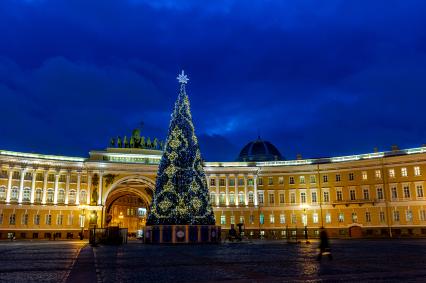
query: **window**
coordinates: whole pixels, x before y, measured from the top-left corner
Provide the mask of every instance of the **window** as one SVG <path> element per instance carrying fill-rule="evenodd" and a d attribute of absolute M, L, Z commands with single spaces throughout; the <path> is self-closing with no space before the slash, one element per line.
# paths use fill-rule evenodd
<path fill-rule="evenodd" d="M 316 183 L 316 179 L 315 175 L 311 175 L 310 178 L 310 183 Z"/>
<path fill-rule="evenodd" d="M 299 183 L 301 184 L 305 184 L 305 176 L 300 176 L 299 179 Z"/>
<path fill-rule="evenodd" d="M 238 184 L 239 186 L 243 186 L 244 184 L 244 179 L 240 178 L 238 180 Z"/>
<path fill-rule="evenodd" d="M 240 191 L 239 194 L 239 204 L 241 205 L 245 203 L 245 198 L 244 193 Z"/>
<path fill-rule="evenodd" d="M 210 194 L 210 202 L 211 204 L 215 204 L 215 193 L 213 192 L 211 193 Z"/>
<path fill-rule="evenodd" d="M 250 191 L 248 195 L 249 201 L 249 203 L 253 204 L 254 200 L 254 197 L 253 192 Z"/>
<path fill-rule="evenodd" d="M 280 224 L 285 224 L 286 220 L 285 218 L 285 214 L 280 214 Z"/>
<path fill-rule="evenodd" d="M 363 192 L 364 200 L 369 200 L 369 190 L 368 189 L 364 189 Z"/>
<path fill-rule="evenodd" d="M 295 182 L 294 183 L 294 178 L 295 177 L 291 176 L 289 178 L 289 184 L 294 184 Z"/>
<path fill-rule="evenodd" d="M 312 203 L 317 203 L 317 192 L 311 192 Z"/>
<path fill-rule="evenodd" d="M 15 179 L 20 179 L 20 172 L 16 171 L 14 171 L 12 175 L 12 178 Z"/>
<path fill-rule="evenodd" d="M 381 179 L 381 170 L 375 170 L 375 176 L 377 179 Z"/>
<path fill-rule="evenodd" d="M 219 186 L 225 186 L 225 179 L 219 179 Z"/>
<path fill-rule="evenodd" d="M 234 205 L 235 203 L 235 197 L 234 192 L 230 192 L 229 197 L 229 204 Z"/>
<path fill-rule="evenodd" d="M 285 200 L 284 193 L 280 193 L 279 196 L 280 204 L 284 204 L 285 202 Z"/>
<path fill-rule="evenodd" d="M 281 175 L 281 177 L 279 177 L 278 181 L 279 179 L 279 183 L 280 185 L 284 184 L 284 179 Z"/>
<path fill-rule="evenodd" d="M 385 215 L 384 211 L 380 211 L 379 214 L 379 218 L 381 223 L 384 223 L 385 221 Z"/>
<path fill-rule="evenodd" d="M 55 181 L 55 177 L 54 174 L 49 174 L 48 177 L 48 181 L 50 182 L 54 182 Z"/>
<path fill-rule="evenodd" d="M 231 178 L 230 180 L 229 178 L 229 186 L 235 186 L 235 179 Z"/>
<path fill-rule="evenodd" d="M 306 203 L 306 193 L 305 192 L 301 192 L 300 195 L 300 202 L 302 203 Z"/>
<path fill-rule="evenodd" d="M 291 222 L 292 224 L 296 224 L 297 220 L 297 218 L 296 214 L 292 214 L 291 217 Z"/>
<path fill-rule="evenodd" d="M 318 223 L 318 213 L 313 213 L 313 223 L 316 224 Z"/>
<path fill-rule="evenodd" d="M 307 216 L 308 215 L 304 214 L 302 216 L 302 222 L 304 226 L 307 226 Z"/>
<path fill-rule="evenodd" d="M 28 220 L 29 216 L 28 214 L 24 214 L 23 213 L 22 218 L 21 224 L 26 225 L 28 225 Z"/>
<path fill-rule="evenodd" d="M 420 210 L 419 213 L 419 217 L 421 221 L 426 221 L 426 210 Z"/>
<path fill-rule="evenodd" d="M 340 182 L 341 180 L 341 175 L 340 174 L 336 174 L 335 178 L 336 176 L 335 180 L 336 178 L 336 182 Z"/>
<path fill-rule="evenodd" d="M 368 178 L 368 176 L 367 171 L 363 171 L 362 174 L 362 178 L 363 180 L 367 180 Z"/>
<path fill-rule="evenodd" d="M 49 203 L 53 203 L 54 199 L 54 193 L 53 189 L 48 189 L 47 191 L 47 195 L 46 202 Z"/>
<path fill-rule="evenodd" d="M 340 222 L 344 222 L 344 214 L 343 213 L 339 213 L 338 217 L 338 221 Z"/>
<path fill-rule="evenodd" d="M 230 218 L 230 224 L 235 224 L 235 216 L 232 215 Z"/>
<path fill-rule="evenodd" d="M 423 198 L 424 196 L 423 191 L 423 187 L 422 185 L 418 185 L 416 186 L 417 196 L 419 198 Z"/>
<path fill-rule="evenodd" d="M 406 209 L 406 220 L 407 222 L 411 222 L 413 221 L 413 217 L 412 210 L 408 209 L 407 211 Z"/>
<path fill-rule="evenodd" d="M 389 176 L 390 178 L 394 178 L 395 176 L 395 170 L 393 169 L 389 169 Z"/>
<path fill-rule="evenodd" d="M 11 191 L 11 193 L 10 200 L 13 201 L 18 201 L 18 197 L 19 191 L 17 187 L 13 187 Z"/>
<path fill-rule="evenodd" d="M 392 188 L 391 186 L 391 195 L 392 199 L 397 199 L 398 195 L 397 193 L 397 189 L 394 185 Z"/>
<path fill-rule="evenodd" d="M 248 184 L 249 186 L 253 186 L 254 184 L 254 180 L 251 178 L 248 179 Z"/>
<path fill-rule="evenodd" d="M 395 211 L 393 212 L 394 220 L 395 222 L 399 222 L 400 220 L 400 215 L 399 211 Z"/>
<path fill-rule="evenodd" d="M 254 215 L 250 215 L 249 218 L 249 220 L 250 224 L 254 224 Z"/>
<path fill-rule="evenodd" d="M 270 224 L 274 224 L 275 223 L 275 219 L 274 214 L 270 214 Z"/>
<path fill-rule="evenodd" d="M 225 215 L 221 215 L 221 225 L 225 225 L 226 223 L 226 216 Z"/>
<path fill-rule="evenodd" d="M 377 197 L 379 200 L 383 200 L 383 189 L 381 188 L 377 188 Z"/>
<path fill-rule="evenodd" d="M 36 181 L 44 181 L 44 178 L 42 173 L 37 173 L 36 176 Z"/>
<path fill-rule="evenodd" d="M 356 191 L 353 189 L 351 189 L 350 192 L 350 200 L 354 201 L 355 199 L 356 201 Z"/>
<path fill-rule="evenodd" d="M 371 222 L 371 213 L 370 212 L 366 212 L 365 215 L 366 222 L 369 223 Z"/>
<path fill-rule="evenodd" d="M 357 215 L 354 211 L 352 214 L 352 221 L 353 223 L 357 223 L 357 219 L 358 221 L 357 216 Z"/>
<path fill-rule="evenodd" d="M 329 224 L 331 223 L 331 215 L 328 211 L 326 214 L 326 223 Z"/>
<path fill-rule="evenodd" d="M 58 192 L 58 203 L 64 203 L 65 199 L 65 191 L 63 189 L 59 189 Z"/>
<path fill-rule="evenodd" d="M 410 190 L 408 185 L 407 185 L 403 187 L 404 194 L 404 198 L 410 198 Z"/>
<path fill-rule="evenodd" d="M 215 178 L 211 178 L 210 181 L 210 186 L 216 186 Z"/>
<path fill-rule="evenodd" d="M 407 168 L 403 167 L 405 168 L 401 168 L 401 176 L 403 177 L 407 177 Z"/>
<path fill-rule="evenodd" d="M 80 196 L 79 200 L 80 204 L 86 204 L 87 202 L 87 192 L 85 190 L 81 190 L 80 192 Z"/>
<path fill-rule="evenodd" d="M 24 188 L 23 193 L 23 199 L 21 199 L 25 202 L 29 202 L 31 197 L 31 189 L 29 188 Z"/>
<path fill-rule="evenodd" d="M 326 183 L 328 182 L 328 175 L 323 175 L 323 182 Z"/>
<path fill-rule="evenodd" d="M 274 204 L 275 203 L 274 198 L 274 193 L 269 193 L 269 204 Z"/>
<path fill-rule="evenodd" d="M 415 166 L 414 169 L 414 175 L 416 176 L 420 176 L 421 175 L 421 171 L 419 166 Z"/>
<path fill-rule="evenodd" d="M 47 216 L 46 214 L 46 225 L 51 225 L 52 215 L 48 214 Z"/>
<path fill-rule="evenodd" d="M 259 178 L 257 179 L 258 185 L 262 186 L 260 185 L 263 185 L 263 178 Z"/>
<path fill-rule="evenodd" d="M 16 223 L 16 214 L 11 214 L 9 217 L 9 225 L 15 225 Z"/>
<path fill-rule="evenodd" d="M 6 188 L 4 187 L 0 187 L 0 201 L 5 201 L 6 197 Z"/>
<path fill-rule="evenodd" d="M 342 201 L 343 197 L 342 199 L 342 190 L 341 192 L 340 190 L 336 192 L 337 196 L 336 194 L 337 198 L 337 201 Z"/>
<path fill-rule="evenodd" d="M 264 196 L 263 192 L 259 192 L 258 195 L 258 200 L 259 204 L 263 204 L 264 202 Z"/>
<path fill-rule="evenodd" d="M 268 180 L 268 185 L 273 185 L 273 177 L 269 177 Z"/>
<path fill-rule="evenodd" d="M 0 224 L 3 224 L 3 217 L 4 217 L 2 212 L 0 215 Z"/>
<path fill-rule="evenodd" d="M 260 224 L 264 224 L 264 215 L 262 212 L 260 215 L 260 219 L 259 217 L 260 221 Z"/>
<path fill-rule="evenodd" d="M 353 181 L 354 179 L 354 173 L 349 173 L 349 181 Z"/>
<path fill-rule="evenodd" d="M 69 214 L 68 217 L 67 225 L 73 225 L 73 218 L 74 220 L 73 214 Z"/>
<path fill-rule="evenodd" d="M 291 192 L 290 195 L 290 202 L 291 204 L 295 204 L 296 202 L 296 197 L 294 192 Z"/>
<path fill-rule="evenodd" d="M 323 199 L 325 203 L 326 203 L 330 201 L 329 196 L 329 192 L 323 192 Z"/>
<path fill-rule="evenodd" d="M 220 193 L 219 201 L 220 205 L 224 205 L 225 203 L 225 193 L 223 192 Z"/>
<path fill-rule="evenodd" d="M 36 215 L 34 215 L 34 224 L 36 225 L 40 225 L 40 215 L 38 214 Z"/>

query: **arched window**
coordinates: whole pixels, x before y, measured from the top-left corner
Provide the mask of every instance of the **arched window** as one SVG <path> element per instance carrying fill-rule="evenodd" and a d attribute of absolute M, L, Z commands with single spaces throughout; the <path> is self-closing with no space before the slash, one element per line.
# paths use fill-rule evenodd
<path fill-rule="evenodd" d="M 80 204 L 87 204 L 87 192 L 85 190 L 81 190 L 80 192 L 80 196 L 79 200 Z"/>
<path fill-rule="evenodd" d="M 244 204 L 245 201 L 244 194 L 241 190 L 239 193 L 239 203 L 240 205 Z"/>
<path fill-rule="evenodd" d="M 229 203 L 230 205 L 234 205 L 235 203 L 235 196 L 234 192 L 230 192 L 229 197 Z"/>
<path fill-rule="evenodd" d="M 35 195 L 35 202 L 40 203 L 42 200 L 42 189 L 38 188 L 37 190 L 36 188 Z"/>
<path fill-rule="evenodd" d="M 65 191 L 63 189 L 59 189 L 58 194 L 58 203 L 64 203 L 65 199 Z"/>
<path fill-rule="evenodd" d="M 11 195 L 10 200 L 13 201 L 18 201 L 19 189 L 17 187 L 13 187 L 11 191 Z"/>
<path fill-rule="evenodd" d="M 0 201 L 5 201 L 6 197 L 6 188 L 4 187 L 0 187 Z"/>
<path fill-rule="evenodd" d="M 68 204 L 75 204 L 76 198 L 76 192 L 75 190 L 71 190 L 69 191 Z"/>
<path fill-rule="evenodd" d="M 52 189 L 48 189 L 47 192 L 46 202 L 49 203 L 53 203 L 54 199 L 54 190 Z"/>
<path fill-rule="evenodd" d="M 225 204 L 225 193 L 221 192 L 223 193 L 220 193 L 220 204 L 223 205 Z"/>
<path fill-rule="evenodd" d="M 27 187 L 25 188 L 24 188 L 23 192 L 23 196 L 22 200 L 25 202 L 29 202 L 31 197 L 31 189 Z"/>

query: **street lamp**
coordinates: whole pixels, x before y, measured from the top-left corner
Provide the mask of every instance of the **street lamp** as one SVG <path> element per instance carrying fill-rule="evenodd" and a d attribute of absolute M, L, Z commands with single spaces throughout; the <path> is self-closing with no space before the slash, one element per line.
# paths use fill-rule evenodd
<path fill-rule="evenodd" d="M 301 204 L 301 209 L 303 209 L 303 215 L 304 233 L 305 239 L 307 244 L 310 243 L 308 239 L 308 228 L 307 224 L 308 224 L 307 210 L 309 209 L 309 205 L 305 204 Z"/>

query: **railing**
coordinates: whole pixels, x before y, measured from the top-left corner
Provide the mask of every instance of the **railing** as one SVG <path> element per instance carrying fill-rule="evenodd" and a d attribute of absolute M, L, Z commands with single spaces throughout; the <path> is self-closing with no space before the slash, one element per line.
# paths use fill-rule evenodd
<path fill-rule="evenodd" d="M 356 199 L 354 200 L 336 200 L 332 202 L 333 207 L 337 205 L 344 205 L 348 206 L 351 204 L 359 204 L 360 206 L 364 204 L 372 204 L 374 205 L 375 203 L 382 202 L 382 200 L 372 199 Z"/>

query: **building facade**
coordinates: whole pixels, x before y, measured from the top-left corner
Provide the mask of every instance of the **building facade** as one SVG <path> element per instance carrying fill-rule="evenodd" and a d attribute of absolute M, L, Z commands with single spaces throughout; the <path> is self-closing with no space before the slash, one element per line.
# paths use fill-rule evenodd
<path fill-rule="evenodd" d="M 210 199 L 215 211 L 216 223 L 226 230 L 239 223 L 244 223 L 245 234 L 249 237 L 290 238 L 317 237 L 320 227 L 327 228 L 331 237 L 426 237 L 426 200 L 425 196 L 426 164 L 426 147 L 399 150 L 395 148 L 391 151 L 331 158 L 284 160 L 272 144 L 257 139 L 244 147 L 236 162 L 205 162 L 204 166 L 210 191 Z M 0 238 L 5 239 L 9 237 L 42 239 L 51 238 L 77 238 L 80 234 L 86 236 L 91 227 L 119 226 L 128 228 L 130 233 L 138 236 L 143 227 L 155 186 L 156 175 L 162 152 L 158 147 L 144 148 L 118 147 L 114 146 L 102 151 L 91 151 L 88 158 L 81 158 L 6 151 L 0 151 Z"/>

